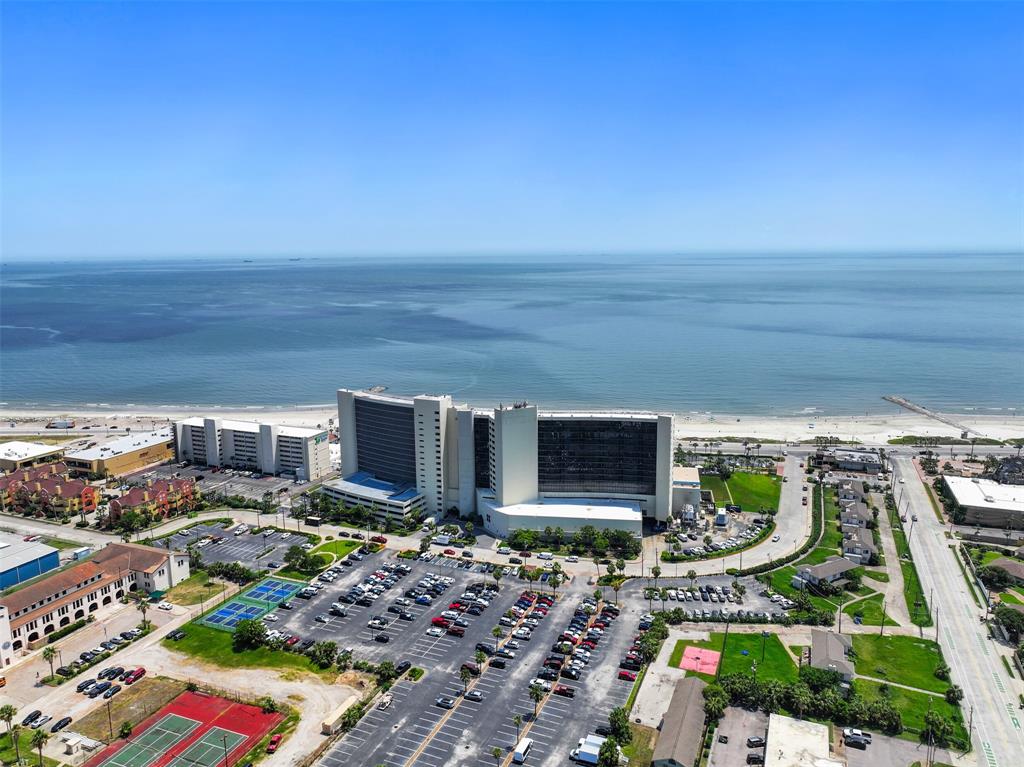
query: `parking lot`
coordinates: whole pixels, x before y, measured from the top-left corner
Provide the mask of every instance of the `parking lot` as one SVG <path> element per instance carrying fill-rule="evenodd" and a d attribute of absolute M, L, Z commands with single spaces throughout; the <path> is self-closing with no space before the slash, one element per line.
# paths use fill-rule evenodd
<path fill-rule="evenodd" d="M 561 765 L 580 738 L 607 722 L 609 710 L 624 703 L 633 685 L 617 678 L 618 663 L 634 636 L 641 605 L 629 605 L 609 628 L 578 680 L 558 679 L 576 689 L 574 698 L 547 695 L 535 720 L 529 688 L 556 639 L 567 626 L 582 597 L 591 591 L 582 582 L 576 590 L 563 588 L 529 639 L 516 640 L 505 668 L 485 665 L 483 673 L 469 682 L 469 690 L 480 695 L 481 701 L 461 697 L 465 686 L 458 673 L 463 662 L 473 660 L 478 642 L 494 648 L 493 628 L 526 588 L 521 579 L 505 576 L 500 581 L 500 592 L 480 616 L 462 614 L 467 624 L 465 637 L 427 635 L 432 620 L 472 582 L 494 584 L 491 574 L 457 568 L 457 560 L 438 558 L 431 562 L 409 561 L 412 572 L 368 608 L 346 603 L 346 617 L 327 616 L 322 624 L 314 616 L 328 613 L 332 601 L 385 562 L 401 562 L 383 553 L 369 556 L 310 600 L 293 600 L 294 608 L 274 628 L 306 637 L 335 640 L 340 648 L 351 648 L 357 659 L 407 661 L 427 672 L 419 682 L 402 681 L 394 687 L 394 701 L 386 711 L 373 710 L 321 760 L 329 767 L 351 764 L 387 765 L 393 767 L 494 766 L 493 747 L 509 753 L 517 743 L 516 715 L 522 717 L 518 736 L 529 735 L 535 742 L 527 762 L 531 765 Z M 401 607 L 415 617 L 403 621 L 386 608 L 426 574 L 451 577 L 455 583 L 429 607 L 414 604 Z M 384 629 L 369 629 L 366 624 L 374 614 L 387 618 Z M 453 698 L 453 708 L 445 708 L 435 703 L 439 695 Z M 390 636 L 387 643 L 376 642 L 373 637 L 384 631 Z M 539 586 L 533 590 L 550 596 L 550 590 Z M 505 643 L 513 627 L 504 627 Z"/>
<path fill-rule="evenodd" d="M 196 525 L 171 536 L 176 548 L 182 548 L 191 544 L 198 544 L 205 536 L 213 536 L 213 542 L 198 549 L 202 560 L 207 563 L 218 562 L 225 563 L 238 562 L 244 564 L 259 562 L 262 567 L 266 567 L 271 561 L 283 565 L 284 555 L 291 546 L 308 543 L 308 538 L 304 534 L 269 530 L 258 533 L 248 532 L 238 536 L 219 525 Z"/>
<path fill-rule="evenodd" d="M 197 484 L 204 496 L 213 493 L 229 496 L 236 495 L 258 500 L 269 490 L 276 496 L 284 491 L 290 494 L 299 493 L 308 488 L 311 483 L 305 482 L 296 483 L 293 479 L 285 477 L 261 476 L 249 476 L 254 472 L 245 472 L 223 469 L 216 470 L 191 466 L 182 467 L 178 464 L 164 464 L 127 475 L 126 480 L 137 482 L 159 479 L 168 479 L 176 476 L 197 479 Z"/>
<path fill-rule="evenodd" d="M 764 756 L 764 748 L 751 748 L 747 746 L 747 737 L 766 737 L 769 717 L 761 711 L 750 711 L 735 707 L 728 707 L 716 730 L 708 764 L 711 767 L 738 767 L 746 764 L 747 754 L 755 751 Z"/>
<path fill-rule="evenodd" d="M 690 593 L 688 600 L 684 593 L 680 601 L 680 592 L 690 590 L 690 580 L 685 578 L 659 578 L 658 589 L 665 588 L 669 590 L 669 599 L 664 602 L 664 609 L 660 598 L 649 600 L 644 598 L 643 594 L 648 581 L 635 579 L 627 583 L 620 592 L 621 597 L 642 602 L 645 608 L 655 610 L 679 608 L 690 615 L 688 619 L 705 621 L 716 620 L 715 611 L 720 613 L 717 619 L 722 620 L 722 615 L 730 616 L 732 620 L 742 620 L 739 611 L 753 612 L 761 616 L 765 613 L 782 615 L 785 611 L 780 605 L 761 595 L 765 587 L 751 576 L 737 579 L 727 575 L 697 577 L 694 586 L 698 591 Z M 721 600 L 718 594 L 705 600 L 699 590 L 700 586 L 719 587 L 732 591 L 733 600 Z M 745 587 L 745 593 L 740 597 L 733 590 L 732 584 L 737 581 Z M 674 590 L 676 598 L 671 599 Z"/>

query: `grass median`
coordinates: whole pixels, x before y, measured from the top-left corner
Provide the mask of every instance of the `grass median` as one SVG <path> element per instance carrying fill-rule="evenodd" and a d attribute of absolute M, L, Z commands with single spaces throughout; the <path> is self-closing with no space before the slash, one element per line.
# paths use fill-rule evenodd
<path fill-rule="evenodd" d="M 305 671 L 327 680 L 334 677 L 337 673 L 330 669 L 324 670 L 313 664 L 307 655 L 264 647 L 237 651 L 232 646 L 232 633 L 202 625 L 193 622 L 184 627 L 185 637 L 175 642 L 165 638 L 161 643 L 166 649 L 189 655 L 225 668 L 273 668 L 277 669 Z"/>

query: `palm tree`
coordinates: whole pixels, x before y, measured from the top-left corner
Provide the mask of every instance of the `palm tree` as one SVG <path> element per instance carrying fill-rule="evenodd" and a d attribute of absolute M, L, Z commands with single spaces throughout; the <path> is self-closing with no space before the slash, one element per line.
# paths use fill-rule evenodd
<path fill-rule="evenodd" d="M 504 574 L 503 568 L 495 567 L 492 576 L 495 582 L 496 590 L 498 587 L 499 582 Z"/>
<path fill-rule="evenodd" d="M 618 592 L 623 584 L 624 579 L 620 578 L 615 578 L 611 584 L 615 595 L 615 604 L 617 605 Z"/>
<path fill-rule="evenodd" d="M 503 630 L 498 626 L 492 627 L 492 635 L 495 639 L 495 652 L 498 647 L 498 641 L 503 635 Z"/>
<path fill-rule="evenodd" d="M 486 660 L 487 656 L 482 650 L 478 650 L 475 652 L 474 659 L 478 666 L 482 666 Z"/>
<path fill-rule="evenodd" d="M 44 661 L 48 662 L 50 667 L 50 677 L 54 677 L 54 671 L 53 662 L 57 655 L 57 650 L 51 645 L 47 645 L 42 651 L 41 655 Z"/>
<path fill-rule="evenodd" d="M 12 726 L 12 722 L 17 713 L 17 708 L 10 703 L 0 706 L 0 719 L 7 725 L 8 733 L 17 752 L 18 744 Z M 20 761 L 20 755 L 17 760 Z"/>
<path fill-rule="evenodd" d="M 534 704 L 534 708 L 533 717 L 536 718 L 539 704 L 544 698 L 545 694 L 542 688 L 536 685 L 531 685 L 529 691 L 529 695 Z"/>
<path fill-rule="evenodd" d="M 43 767 L 43 760 L 42 749 L 51 736 L 42 728 L 41 728 L 34 731 L 30 743 L 32 747 L 37 749 L 39 757 L 39 767 Z"/>
<path fill-rule="evenodd" d="M 520 729 L 522 722 L 522 716 L 518 714 L 513 717 L 513 723 L 515 726 L 517 731 L 516 742 L 518 743 L 520 736 Z"/>
<path fill-rule="evenodd" d="M 697 575 L 696 571 L 694 569 L 690 569 L 685 576 L 690 580 L 690 589 L 692 590 L 694 586 Z"/>
<path fill-rule="evenodd" d="M 654 580 L 654 588 L 657 589 L 658 587 L 658 580 L 662 573 L 662 569 L 658 565 L 654 565 L 651 569 L 651 574 Z"/>
<path fill-rule="evenodd" d="M 500 764 L 501 759 L 504 755 L 504 751 L 496 746 L 492 748 L 491 753 L 492 757 L 495 759 L 496 765 Z"/>
<path fill-rule="evenodd" d="M 142 615 L 142 629 L 145 630 L 148 628 L 148 622 L 146 618 L 149 607 L 148 601 L 140 596 L 136 602 L 136 607 Z"/>
<path fill-rule="evenodd" d="M 19 724 L 14 724 L 11 728 L 10 733 L 14 745 L 16 760 L 16 764 L 21 764 L 20 751 L 20 732 L 22 728 Z"/>
<path fill-rule="evenodd" d="M 464 687 L 464 695 L 468 688 L 468 683 L 472 677 L 472 673 L 464 667 L 460 669 L 460 679 L 463 683 Z"/>

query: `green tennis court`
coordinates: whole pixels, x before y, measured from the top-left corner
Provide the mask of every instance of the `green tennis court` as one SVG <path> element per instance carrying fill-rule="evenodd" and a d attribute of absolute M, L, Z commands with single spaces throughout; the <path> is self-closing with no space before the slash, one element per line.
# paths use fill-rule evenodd
<path fill-rule="evenodd" d="M 167 751 L 186 738 L 199 726 L 201 722 L 174 714 L 168 714 L 138 736 L 100 765 L 100 767 L 148 767 L 163 757 Z"/>
<path fill-rule="evenodd" d="M 183 752 L 175 757 L 168 763 L 167 767 L 211 767 L 225 761 L 225 753 L 229 754 L 241 743 L 246 739 L 244 735 L 218 727 L 213 727 L 193 743 Z"/>

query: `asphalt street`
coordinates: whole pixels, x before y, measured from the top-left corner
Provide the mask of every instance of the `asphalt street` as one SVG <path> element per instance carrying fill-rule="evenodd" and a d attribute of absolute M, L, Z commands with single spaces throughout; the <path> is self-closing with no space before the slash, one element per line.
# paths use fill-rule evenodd
<path fill-rule="evenodd" d="M 979 620 L 982 614 L 971 598 L 959 568 L 953 560 L 956 554 L 945 534 L 945 527 L 936 517 L 927 494 L 909 455 L 897 455 L 893 461 L 895 482 L 904 479 L 902 501 L 917 518 L 909 543 L 925 593 L 930 594 L 937 627 L 925 629 L 925 636 L 937 639 L 942 646 L 945 659 L 952 669 L 952 681 L 964 689 L 963 712 L 967 720 L 973 707 L 973 739 L 979 764 L 988 767 L 1014 767 L 1024 762 L 1024 734 L 1017 695 L 1020 691 L 1020 682 L 1011 678 L 999 659 L 995 643 L 988 639 L 985 625 Z"/>

